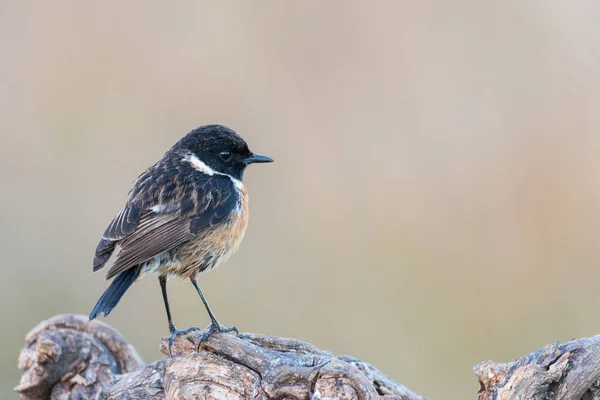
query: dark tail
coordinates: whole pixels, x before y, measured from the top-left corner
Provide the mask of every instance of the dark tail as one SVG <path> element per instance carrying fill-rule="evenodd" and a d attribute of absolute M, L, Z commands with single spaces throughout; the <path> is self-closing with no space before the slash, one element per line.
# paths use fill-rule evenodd
<path fill-rule="evenodd" d="M 116 276 L 108 288 L 100 298 L 90 314 L 89 319 L 92 320 L 102 313 L 107 316 L 118 303 L 121 298 L 127 290 L 135 281 L 138 277 L 140 273 L 140 267 L 135 267 L 122 272 Z"/>

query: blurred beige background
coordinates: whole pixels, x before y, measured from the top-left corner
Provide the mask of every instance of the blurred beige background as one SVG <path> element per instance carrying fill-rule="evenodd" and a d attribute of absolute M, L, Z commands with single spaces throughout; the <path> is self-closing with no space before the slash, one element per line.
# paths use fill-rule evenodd
<path fill-rule="evenodd" d="M 0 1 L 0 180 L 2 191 L 0 238 L 3 277 L 0 295 L 2 330 L 1 398 L 17 398 L 12 389 L 20 378 L 15 363 L 26 332 L 42 319 L 64 312 L 88 313 L 106 286 L 103 275 L 91 273 L 92 254 L 103 230 L 123 204 L 132 180 L 189 130 L 204 123 L 223 123 L 239 131 L 255 151 L 274 157 L 276 164 L 252 167 L 245 176 L 251 195 L 251 221 L 244 244 L 226 267 L 203 276 L 200 283 L 222 324 L 237 324 L 241 330 L 300 338 L 337 354 L 351 354 L 369 361 L 398 381 L 433 399 L 471 399 L 479 389 L 470 368 L 486 358 L 505 362 L 554 341 L 599 334 L 600 224 L 600 4 L 596 1 L 380 1 L 282 2 L 122 1 L 95 2 Z M 133 287 L 106 321 L 122 331 L 148 362 L 159 358 L 157 341 L 168 332 L 158 282 L 147 278 Z M 175 320 L 179 327 L 208 325 L 207 315 L 191 285 L 173 282 L 170 287 Z"/>

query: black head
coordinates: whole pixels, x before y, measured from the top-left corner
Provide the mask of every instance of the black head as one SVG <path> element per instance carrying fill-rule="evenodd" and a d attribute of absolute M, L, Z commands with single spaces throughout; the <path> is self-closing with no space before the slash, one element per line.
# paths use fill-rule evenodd
<path fill-rule="evenodd" d="M 229 175 L 237 179 L 241 180 L 245 169 L 249 164 L 272 162 L 271 158 L 252 153 L 249 149 L 245 141 L 234 131 L 222 125 L 206 125 L 195 129 L 189 133 L 176 144 L 172 150 L 178 153 L 188 153 L 194 155 L 211 169 L 216 172 Z"/>

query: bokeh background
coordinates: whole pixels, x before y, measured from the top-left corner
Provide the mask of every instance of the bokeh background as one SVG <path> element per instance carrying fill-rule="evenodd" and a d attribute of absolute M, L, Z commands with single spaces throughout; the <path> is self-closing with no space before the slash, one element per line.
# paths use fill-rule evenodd
<path fill-rule="evenodd" d="M 251 194 L 251 220 L 245 241 L 226 267 L 202 276 L 201 285 L 221 322 L 248 331 L 300 338 L 337 354 L 351 354 L 373 363 L 392 378 L 433 399 L 470 399 L 479 388 L 470 368 L 481 360 L 508 361 L 551 342 L 600 333 L 600 252 L 600 23 L 600 3 L 592 0 L 478 1 L 305 1 L 300 2 L 104 1 L 0 1 L 0 167 L 1 201 L 0 250 L 2 255 L 0 398 L 17 398 L 11 389 L 18 383 L 17 356 L 26 332 L 41 320 L 59 313 L 88 313 L 106 286 L 102 273 L 91 273 L 92 254 L 103 231 L 124 202 L 132 180 L 189 130 L 205 123 L 223 123 L 239 131 L 255 151 L 274 157 L 277 163 L 251 167 L 245 180 Z M 149 362 L 160 358 L 157 342 L 168 331 L 158 283 L 148 277 L 133 287 L 106 321 L 120 330 Z M 174 282 L 170 286 L 175 321 L 180 327 L 208 325 L 208 318 L 191 284 Z"/>

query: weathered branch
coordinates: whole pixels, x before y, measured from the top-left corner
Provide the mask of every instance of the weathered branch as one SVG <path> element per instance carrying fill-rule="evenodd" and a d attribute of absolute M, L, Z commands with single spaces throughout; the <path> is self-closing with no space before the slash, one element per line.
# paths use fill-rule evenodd
<path fill-rule="evenodd" d="M 116 330 L 101 322 L 88 322 L 85 316 L 61 315 L 43 322 L 29 333 L 19 358 L 19 367 L 24 373 L 16 389 L 24 399 L 163 399 L 380 399 L 425 400 L 403 386 L 392 381 L 371 365 L 351 357 L 336 357 L 307 343 L 296 340 L 253 334 L 241 334 L 237 337 L 229 334 L 216 334 L 210 337 L 197 352 L 195 343 L 202 332 L 193 332 L 177 338 L 172 349 L 173 355 L 146 366 L 135 350 Z M 161 340 L 161 351 L 166 354 L 166 339 Z"/>
<path fill-rule="evenodd" d="M 600 400 L 600 335 L 594 337 L 575 340 L 562 344 L 552 344 L 512 362 L 503 364 L 490 361 L 482 362 L 474 367 L 474 371 L 480 382 L 479 400 L 531 399 L 574 400 Z"/>

